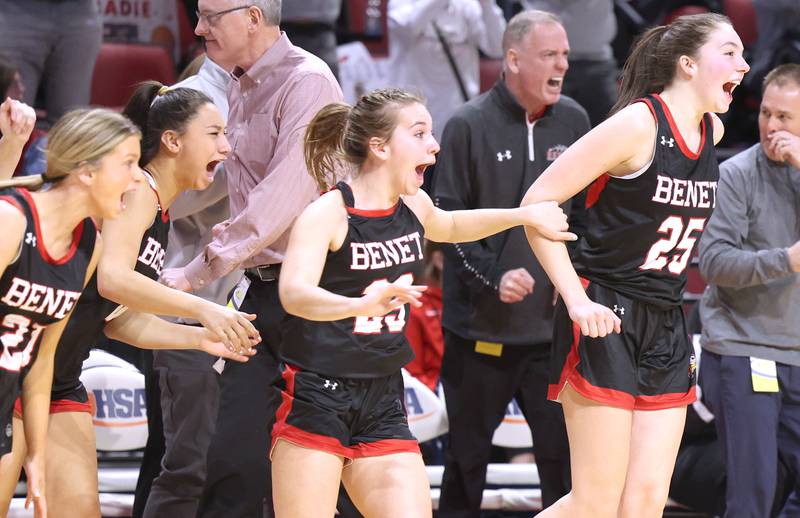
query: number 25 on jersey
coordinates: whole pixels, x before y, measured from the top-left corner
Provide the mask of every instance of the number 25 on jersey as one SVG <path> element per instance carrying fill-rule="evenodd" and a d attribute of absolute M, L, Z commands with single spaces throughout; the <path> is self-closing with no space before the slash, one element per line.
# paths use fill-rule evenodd
<path fill-rule="evenodd" d="M 666 267 L 669 272 L 675 275 L 680 275 L 687 266 L 696 242 L 705 225 L 706 218 L 689 218 L 685 225 L 683 218 L 676 216 L 669 216 L 660 225 L 658 232 L 666 236 L 652 245 L 640 269 L 645 270 L 662 270 Z"/>

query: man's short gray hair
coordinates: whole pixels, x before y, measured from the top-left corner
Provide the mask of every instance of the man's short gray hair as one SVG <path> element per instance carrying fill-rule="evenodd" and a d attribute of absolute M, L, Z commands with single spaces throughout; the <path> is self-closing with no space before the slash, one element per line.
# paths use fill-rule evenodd
<path fill-rule="evenodd" d="M 560 17 L 553 13 L 540 10 L 527 10 L 519 13 L 510 19 L 508 23 L 502 39 L 502 47 L 504 56 L 510 48 L 518 45 L 527 35 L 536 24 L 547 23 L 555 23 L 563 25 Z"/>
<path fill-rule="evenodd" d="M 251 4 L 259 9 L 262 13 L 266 24 L 273 26 L 279 26 L 281 19 L 281 0 L 251 0 Z"/>

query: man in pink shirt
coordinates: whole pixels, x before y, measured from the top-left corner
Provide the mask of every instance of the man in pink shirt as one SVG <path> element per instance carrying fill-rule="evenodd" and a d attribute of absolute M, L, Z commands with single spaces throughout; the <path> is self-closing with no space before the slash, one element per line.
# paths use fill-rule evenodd
<path fill-rule="evenodd" d="M 261 518 L 264 498 L 271 505 L 268 448 L 271 429 L 280 396 L 274 384 L 280 378 L 278 369 L 279 325 L 284 315 L 278 296 L 278 278 L 292 222 L 317 195 L 316 184 L 306 170 L 302 147 L 305 127 L 319 109 L 329 103 L 343 100 L 341 89 L 324 61 L 293 45 L 279 28 L 281 0 L 251 0 L 245 5 L 239 0 L 199 0 L 196 34 L 205 38 L 208 55 L 214 60 L 236 63 L 228 90 L 229 112 L 227 134 L 233 150 L 225 163 L 230 203 L 230 218 L 214 228 L 215 239 L 186 267 L 164 270 L 163 283 L 183 290 L 197 290 L 237 268 L 243 269 L 245 274 L 234 295 L 234 303 L 243 310 L 258 314 L 255 324 L 264 340 L 250 361 L 240 365 L 226 364 L 221 379 L 221 396 L 216 428 L 208 453 L 208 473 L 198 517 Z"/>

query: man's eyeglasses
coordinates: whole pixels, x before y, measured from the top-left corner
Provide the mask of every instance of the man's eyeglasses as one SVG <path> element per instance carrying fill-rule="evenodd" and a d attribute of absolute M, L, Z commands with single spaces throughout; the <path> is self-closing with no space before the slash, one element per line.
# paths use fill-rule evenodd
<path fill-rule="evenodd" d="M 252 7 L 252 4 L 248 5 L 244 5 L 220 11 L 208 13 L 202 13 L 196 10 L 195 13 L 199 21 L 205 21 L 209 26 L 213 26 L 218 23 L 220 18 L 226 14 L 236 11 Z"/>

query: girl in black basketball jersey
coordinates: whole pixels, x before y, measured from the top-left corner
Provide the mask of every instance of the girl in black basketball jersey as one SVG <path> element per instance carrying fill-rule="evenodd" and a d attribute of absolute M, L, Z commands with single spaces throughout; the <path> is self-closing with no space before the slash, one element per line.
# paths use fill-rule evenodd
<path fill-rule="evenodd" d="M 64 332 L 57 352 L 52 394 L 47 471 L 48 501 L 55 510 L 69 510 L 69 516 L 100 517 L 95 444 L 91 405 L 86 391 L 79 379 L 82 363 L 101 334 L 144 348 L 197 348 L 219 356 L 244 362 L 251 353 L 250 348 L 259 341 L 257 332 L 250 322 L 254 317 L 165 286 L 158 282 L 166 248 L 169 225 L 168 207 L 178 195 L 188 189 L 204 189 L 212 182 L 216 165 L 225 158 L 230 149 L 224 134 L 225 122 L 212 101 L 202 92 L 186 88 L 170 89 L 156 82 L 142 84 L 136 91 L 123 112 L 142 130 L 141 159 L 145 179 L 125 196 L 126 210 L 119 218 L 102 222 L 102 233 L 105 245 L 97 267 L 97 273 L 77 304 L 74 316 Z M 192 318 L 202 323 L 204 328 L 180 325 L 164 321 L 149 313 Z"/>
<path fill-rule="evenodd" d="M 625 66 L 620 98 L 610 117 L 566 150 L 529 189 L 522 204 L 546 200 L 566 200 L 591 183 L 586 200 L 587 231 L 580 241 L 571 263 L 565 247 L 528 232 L 530 244 L 561 296 L 554 319 L 553 361 L 549 397 L 562 402 L 571 448 L 572 492 L 539 515 L 545 517 L 661 517 L 667 497 L 669 483 L 684 425 L 686 406 L 694 400 L 695 362 L 681 308 L 688 261 L 713 207 L 718 171 L 713 146 L 722 136 L 723 126 L 713 112 L 727 112 L 735 88 L 749 68 L 742 56 L 742 43 L 726 17 L 714 14 L 680 17 L 671 24 L 647 31 L 635 46 Z"/>
<path fill-rule="evenodd" d="M 420 517 L 432 515 L 429 486 L 417 442 L 410 433 L 404 413 L 404 394 L 400 368 L 414 357 L 404 333 L 408 304 L 418 305 L 423 286 L 415 285 L 423 265 L 423 238 L 446 242 L 473 241 L 518 225 L 529 225 L 547 238 L 561 240 L 575 238 L 564 230 L 565 215 L 553 201 L 516 209 L 492 209 L 446 212 L 436 208 L 421 187 L 425 168 L 434 163 L 439 147 L 431 132 L 431 119 L 420 98 L 399 90 L 379 90 L 362 97 L 354 107 L 339 103 L 327 106 L 311 121 L 306 134 L 306 162 L 322 189 L 336 187 L 307 208 L 295 222 L 280 277 L 280 299 L 287 312 L 282 352 L 283 398 L 273 430 L 272 463 L 275 512 L 279 517 L 333 516 L 340 480 L 361 512 L 368 517 Z M 346 161 L 355 168 L 351 180 L 336 182 L 337 161 Z"/>
<path fill-rule="evenodd" d="M 0 246 L 0 419 L 0 516 L 5 516 L 20 470 L 7 470 L 11 462 L 13 402 L 20 393 L 26 407 L 24 433 L 15 433 L 14 444 L 24 437 L 30 445 L 25 461 L 28 483 L 28 505 L 32 500 L 37 517 L 46 514 L 45 487 L 45 450 L 49 398 L 56 345 L 75 304 L 97 263 L 102 244 L 92 219 L 117 218 L 123 210 L 122 196 L 141 180 L 138 164 L 140 131 L 124 117 L 108 110 L 77 110 L 67 114 L 50 130 L 47 171 L 44 176 L 31 176 L 0 182 L 0 218 L 4 233 Z M 49 188 L 38 190 L 44 184 Z"/>

